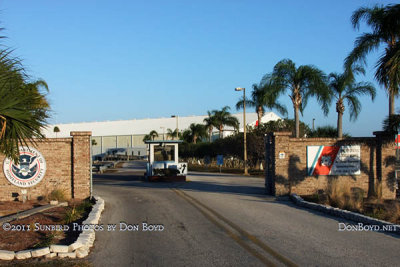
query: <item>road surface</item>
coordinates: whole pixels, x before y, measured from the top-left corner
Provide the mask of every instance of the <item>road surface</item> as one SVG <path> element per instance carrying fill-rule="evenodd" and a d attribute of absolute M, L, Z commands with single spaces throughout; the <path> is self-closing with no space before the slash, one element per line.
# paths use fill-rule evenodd
<path fill-rule="evenodd" d="M 345 220 L 295 206 L 289 201 L 278 201 L 272 197 L 264 195 L 264 179 L 227 174 L 189 173 L 187 183 L 150 183 L 140 180 L 143 173 L 143 162 L 131 162 L 115 173 L 94 176 L 94 194 L 103 197 L 106 203 L 106 208 L 102 215 L 101 223 L 105 225 L 105 231 L 96 233 L 95 247 L 88 259 L 97 266 L 297 266 L 398 266 L 399 254 L 399 236 L 386 233 L 338 231 L 340 222 L 355 224 Z M 144 231 L 143 224 L 153 225 L 153 231 Z M 115 231 L 107 231 L 107 224 L 115 225 Z M 129 224 L 132 231 L 127 231 Z"/>

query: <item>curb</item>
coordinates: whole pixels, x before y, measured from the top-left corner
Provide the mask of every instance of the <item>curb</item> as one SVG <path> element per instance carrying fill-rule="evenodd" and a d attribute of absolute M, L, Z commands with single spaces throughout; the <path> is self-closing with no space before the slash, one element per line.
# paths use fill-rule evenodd
<path fill-rule="evenodd" d="M 291 194 L 290 199 L 298 206 L 318 211 L 323 213 L 342 218 L 356 222 L 368 225 L 379 225 L 380 227 L 385 226 L 392 226 L 395 231 L 390 231 L 390 233 L 394 233 L 400 235 L 400 226 L 389 222 L 377 219 L 361 214 L 324 205 L 306 201 L 296 194 Z"/>
<path fill-rule="evenodd" d="M 32 215 L 36 213 L 40 212 L 57 207 L 64 206 L 68 206 L 68 203 L 66 202 L 63 202 L 55 204 L 50 204 L 38 207 L 28 210 L 20 212 L 15 214 L 4 216 L 0 218 L 0 224 L 1 224 L 12 221 L 17 219 L 21 219 Z"/>
<path fill-rule="evenodd" d="M 61 258 L 81 258 L 86 257 L 89 253 L 90 248 L 92 247 L 95 240 L 95 229 L 90 229 L 88 230 L 83 230 L 75 242 L 69 245 L 51 245 L 47 247 L 36 249 L 26 250 L 15 252 L 14 251 L 0 250 L 0 260 L 26 259 L 33 258 L 43 257 L 48 258 L 52 258 L 56 257 Z M 94 196 L 97 202 L 93 205 L 92 210 L 89 214 L 87 219 L 81 223 L 84 225 L 98 225 L 101 214 L 104 209 L 104 205 L 105 203 L 103 199 L 97 196 Z"/>

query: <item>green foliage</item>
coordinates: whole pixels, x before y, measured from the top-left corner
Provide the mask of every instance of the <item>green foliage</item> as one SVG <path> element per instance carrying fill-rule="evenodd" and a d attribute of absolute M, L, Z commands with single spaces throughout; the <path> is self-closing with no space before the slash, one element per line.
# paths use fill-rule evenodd
<path fill-rule="evenodd" d="M 157 137 L 159 136 L 157 132 L 158 131 L 153 130 L 151 131 L 150 132 L 150 133 L 144 136 L 143 141 L 143 142 L 151 140 L 154 140 L 156 136 Z"/>
<path fill-rule="evenodd" d="M 196 144 L 199 137 L 201 139 L 207 137 L 207 133 L 206 126 L 201 124 L 191 123 L 188 130 L 189 130 L 189 134 L 187 131 L 186 134 L 186 138 L 190 140 L 195 144 Z"/>
<path fill-rule="evenodd" d="M 231 156 L 236 158 L 243 159 L 243 133 L 238 133 L 238 134 L 218 139 L 211 143 L 202 143 L 194 144 L 185 142 L 179 146 L 179 153 L 182 158 L 196 157 L 197 158 L 203 158 L 207 156 L 211 157 L 215 157 L 220 154 L 222 154 L 227 157 Z M 254 165 L 261 160 L 263 160 L 265 151 L 264 140 L 265 134 L 269 132 L 288 131 L 294 133 L 294 120 L 284 119 L 285 120 L 270 121 L 264 124 L 260 124 L 260 127 L 250 128 L 246 136 L 247 142 L 247 151 L 248 161 Z M 310 132 L 309 127 L 302 122 L 300 124 L 301 132 L 303 135 Z"/>
<path fill-rule="evenodd" d="M 358 30 L 362 21 L 371 27 L 372 31 L 362 33 L 356 40 L 353 49 L 345 60 L 345 68 L 349 69 L 355 64 L 361 63 L 365 66 L 367 55 L 371 52 L 379 49 L 383 44 L 386 48 L 376 63 L 376 68 L 375 77 L 380 84 L 384 85 L 389 94 L 389 104 L 390 106 L 389 115 L 394 114 L 394 97 L 399 94 L 400 80 L 400 19 L 400 4 L 395 5 L 376 5 L 371 8 L 366 7 L 362 7 L 353 12 L 351 19 L 354 28 Z"/>
<path fill-rule="evenodd" d="M 49 200 L 56 200 L 60 202 L 66 201 L 67 199 L 66 194 L 65 196 L 65 191 L 60 189 L 56 189 L 54 190 L 49 194 L 48 199 Z"/>
<path fill-rule="evenodd" d="M 289 96 L 292 101 L 294 110 L 295 128 L 295 137 L 301 137 L 299 126 L 299 110 L 302 114 L 310 97 L 315 97 L 320 105 L 325 115 L 328 113 L 329 101 L 330 97 L 327 86 L 326 77 L 322 71 L 314 66 L 310 65 L 303 65 L 296 67 L 295 63 L 289 59 L 284 59 L 277 63 L 274 67 L 272 74 L 265 75 L 272 81 L 270 82 L 271 88 L 271 94 L 277 97 L 289 91 Z"/>
<path fill-rule="evenodd" d="M 43 234 L 43 235 L 40 242 L 34 245 L 33 248 L 38 248 L 47 247 L 53 244 L 53 241 L 55 237 L 55 234 L 52 232 L 48 232 L 50 233 Z"/>
<path fill-rule="evenodd" d="M 220 110 L 213 110 L 211 113 L 213 118 L 212 120 L 215 127 L 219 130 L 219 134 L 220 138 L 222 138 L 222 134 L 223 132 L 224 126 L 230 126 L 236 129 L 238 129 L 239 125 L 239 122 L 237 118 L 231 115 L 229 111 L 230 107 L 229 106 L 225 106 Z"/>
<path fill-rule="evenodd" d="M 43 138 L 43 135 L 40 130 L 46 125 L 50 108 L 46 96 L 48 89 L 46 82 L 42 80 L 32 81 L 25 72 L 20 60 L 12 56 L 10 50 L 2 49 L 0 51 L 0 152 L 18 162 L 19 158 L 19 151 L 18 147 L 21 145 L 27 145 L 28 142 L 35 144 L 34 138 Z"/>
<path fill-rule="evenodd" d="M 173 130 L 169 128 L 167 130 L 167 137 L 173 140 L 178 137 L 179 139 L 179 134 L 178 129 Z"/>
<path fill-rule="evenodd" d="M 262 135 L 269 132 L 291 132 L 293 137 L 295 136 L 295 120 L 291 119 L 278 119 L 278 120 L 260 124 L 260 127 L 253 129 L 252 130 L 252 131 L 258 133 L 256 134 Z M 300 121 L 299 124 L 299 133 L 300 137 L 302 137 L 306 135 L 308 136 L 309 132 L 311 131 L 309 127 L 304 123 Z"/>
<path fill-rule="evenodd" d="M 307 137 L 313 138 L 317 137 L 336 138 L 337 136 L 337 131 L 336 127 L 328 125 L 328 126 L 317 127 L 314 131 L 311 130 L 307 135 Z M 352 137 L 348 134 L 346 132 L 343 136 L 349 138 L 347 137 Z"/>
<path fill-rule="evenodd" d="M 395 133 L 399 132 L 400 126 L 400 114 L 395 114 L 386 117 L 383 122 L 383 130 L 387 132 L 394 133 Z"/>
<path fill-rule="evenodd" d="M 74 206 L 68 208 L 65 215 L 64 220 L 66 224 L 68 224 L 73 222 L 81 218 L 85 213 L 89 212 L 92 206 L 92 203 L 89 201 L 91 200 L 85 200 L 82 202 L 77 206 L 74 205 Z"/>

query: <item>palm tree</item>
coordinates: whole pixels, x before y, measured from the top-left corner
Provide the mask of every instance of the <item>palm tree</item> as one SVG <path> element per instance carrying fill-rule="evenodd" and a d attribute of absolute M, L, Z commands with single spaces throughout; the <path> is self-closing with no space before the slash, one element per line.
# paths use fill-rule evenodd
<path fill-rule="evenodd" d="M 149 134 L 149 135 L 154 142 L 155 137 L 158 137 L 159 136 L 157 132 L 158 131 L 152 130 Z"/>
<path fill-rule="evenodd" d="M 329 98 L 325 74 L 322 71 L 315 67 L 310 65 L 302 65 L 296 68 L 295 63 L 289 59 L 285 59 L 275 64 L 271 77 L 271 83 L 272 91 L 278 95 L 285 93 L 288 89 L 290 92 L 290 97 L 293 103 L 295 123 L 295 135 L 297 139 L 299 136 L 299 111 L 302 113 L 310 96 L 316 96 L 322 108 L 325 115 L 329 112 L 328 106 Z"/>
<path fill-rule="evenodd" d="M 149 140 L 152 140 L 152 137 L 148 134 L 147 134 L 143 137 L 142 141 L 145 142 Z"/>
<path fill-rule="evenodd" d="M 258 127 L 260 127 L 261 119 L 265 112 L 265 107 L 271 109 L 275 109 L 283 115 L 287 114 L 286 108 L 280 104 L 277 100 L 277 94 L 273 90 L 272 83 L 272 79 L 265 77 L 268 75 L 264 76 L 262 81 L 259 85 L 255 84 L 252 85 L 253 89 L 251 95 L 251 99 L 245 99 L 246 106 L 254 107 L 257 114 L 258 120 Z M 236 110 L 243 108 L 244 100 L 243 102 L 243 96 L 236 104 Z"/>
<path fill-rule="evenodd" d="M 225 106 L 220 110 L 213 110 L 212 113 L 215 121 L 215 126 L 218 128 L 219 132 L 219 137 L 222 138 L 223 134 L 224 126 L 230 126 L 236 128 L 234 129 L 238 129 L 239 125 L 239 122 L 237 118 L 233 116 L 230 115 L 232 114 L 228 111 L 230 108 L 229 106 Z"/>
<path fill-rule="evenodd" d="M 29 77 L 24 73 L 22 66 L 19 60 L 10 56 L 9 50 L 0 50 L 0 153 L 18 162 L 19 158 L 19 145 L 27 145 L 28 142 L 35 144 L 35 138 L 43 138 L 42 129 L 47 123 L 50 108 L 46 96 L 48 89 L 47 84 L 42 80 L 32 82 L 28 81 Z"/>
<path fill-rule="evenodd" d="M 212 139 L 212 132 L 214 127 L 217 127 L 217 124 L 214 116 L 212 112 L 208 111 L 207 110 L 208 115 L 209 116 L 202 121 L 205 122 L 205 126 L 208 131 L 209 142 L 211 143 Z"/>
<path fill-rule="evenodd" d="M 389 117 L 394 114 L 394 106 L 395 96 L 399 95 L 400 77 L 400 4 L 394 5 L 376 5 L 372 8 L 362 7 L 353 12 L 351 19 L 353 28 L 358 29 L 362 20 L 373 29 L 371 33 L 364 33 L 356 39 L 354 48 L 345 60 L 345 68 L 348 69 L 355 63 L 360 63 L 365 64 L 367 54 L 374 50 L 378 50 L 381 45 L 385 44 L 385 50 L 376 65 L 376 70 L 375 77 L 380 84 L 384 85 L 389 95 Z"/>
<path fill-rule="evenodd" d="M 168 128 L 167 131 L 167 137 L 172 138 L 170 139 L 174 140 L 174 138 L 178 136 L 179 132 L 178 134 L 178 129 L 176 129 L 173 131 L 172 129 Z"/>
<path fill-rule="evenodd" d="M 207 136 L 207 133 L 205 125 L 201 124 L 192 123 L 189 127 L 190 133 L 191 138 L 192 136 L 192 141 L 195 145 L 197 143 L 197 139 L 199 138 L 203 138 Z"/>
<path fill-rule="evenodd" d="M 55 126 L 53 130 L 54 133 L 56 133 L 56 137 L 57 139 L 57 135 L 60 131 L 60 130 L 58 126 Z"/>
<path fill-rule="evenodd" d="M 374 87 L 371 83 L 366 82 L 362 82 L 356 83 L 353 72 L 364 73 L 365 71 L 362 67 L 356 66 L 352 70 L 348 70 L 341 74 L 333 73 L 329 74 L 329 84 L 330 94 L 333 95 L 336 100 L 336 110 L 338 114 L 337 125 L 337 137 L 342 139 L 342 118 L 345 108 L 344 103 L 345 99 L 350 109 L 350 120 L 355 120 L 358 116 L 361 109 L 361 104 L 357 97 L 363 95 L 370 95 L 373 101 L 376 95 L 376 91 Z"/>

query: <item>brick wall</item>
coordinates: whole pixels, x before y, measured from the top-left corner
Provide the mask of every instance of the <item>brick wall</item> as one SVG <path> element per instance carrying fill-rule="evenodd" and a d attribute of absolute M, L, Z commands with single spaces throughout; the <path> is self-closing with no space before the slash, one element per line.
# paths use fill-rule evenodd
<path fill-rule="evenodd" d="M 85 198 L 90 196 L 90 140 L 91 132 L 71 132 L 72 138 L 56 138 L 37 141 L 36 145 L 28 144 L 38 150 L 43 156 L 46 161 L 47 169 L 44 178 L 36 185 L 31 187 L 25 188 L 18 187 L 10 183 L 4 175 L 3 168 L 4 156 L 0 154 L 0 201 L 6 201 L 15 200 L 11 193 L 17 193 L 21 196 L 21 190 L 26 188 L 29 199 L 36 199 L 39 197 L 44 197 L 54 190 L 57 189 L 63 190 L 68 198 Z"/>
<path fill-rule="evenodd" d="M 379 185 L 381 187 L 383 199 L 394 199 L 396 196 L 396 183 L 394 171 L 394 167 L 395 149 L 394 142 L 386 143 L 384 141 L 380 147 L 379 137 L 363 138 L 338 139 L 330 138 L 292 138 L 290 133 L 272 133 L 272 143 L 273 149 L 270 150 L 274 153 L 272 160 L 272 175 L 268 176 L 266 184 L 275 184 L 275 195 L 284 195 L 294 193 L 301 195 L 310 195 L 316 193 L 320 190 L 326 191 L 330 183 L 334 180 L 339 180 L 347 184 L 352 188 L 357 188 L 361 189 L 365 192 L 365 196 L 376 194 Z M 307 146 L 323 146 L 328 146 L 335 145 L 339 146 L 346 145 L 360 145 L 361 169 L 361 175 L 336 176 L 330 175 L 309 176 L 307 172 Z M 381 160 L 382 164 L 382 170 L 379 174 L 379 156 L 377 152 L 381 148 L 382 154 Z M 278 154 L 284 151 L 285 157 L 280 159 Z M 270 179 L 275 179 L 272 181 L 267 181 Z"/>

